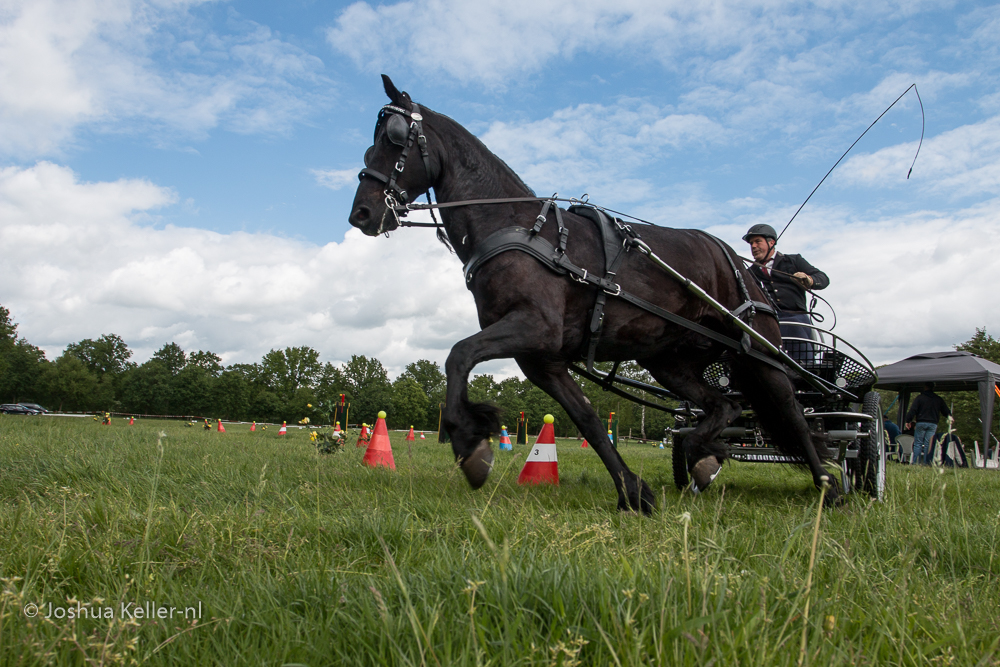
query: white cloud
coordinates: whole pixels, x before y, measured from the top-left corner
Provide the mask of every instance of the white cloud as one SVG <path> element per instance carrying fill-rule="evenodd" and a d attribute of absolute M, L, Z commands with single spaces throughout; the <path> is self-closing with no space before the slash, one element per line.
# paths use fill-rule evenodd
<path fill-rule="evenodd" d="M 634 58 L 657 61 L 672 69 L 705 66 L 727 80 L 758 76 L 763 66 L 759 54 L 806 43 L 812 31 L 833 28 L 851 32 L 879 18 L 906 15 L 932 3 L 881 3 L 831 2 L 807 5 L 789 2 L 739 1 L 706 3 L 654 0 L 581 0 L 573 3 L 530 0 L 483 0 L 473 3 L 458 0 L 408 0 L 391 4 L 354 3 L 344 10 L 326 35 L 332 47 L 350 57 L 360 69 L 375 71 L 409 65 L 415 72 L 445 73 L 461 81 L 478 81 L 499 87 L 518 74 L 535 72 L 557 57 L 567 59 L 579 52 L 624 54 Z M 800 78 L 803 68 L 789 67 Z M 707 54 L 712 63 L 700 61 Z"/>
<path fill-rule="evenodd" d="M 308 344 L 321 352 L 323 361 L 345 361 L 353 354 L 376 356 L 394 372 L 422 357 L 443 363 L 451 344 L 479 330 L 473 300 L 464 286 L 460 262 L 427 232 L 402 229 L 389 239 L 364 237 L 358 230 L 349 230 L 342 242 L 320 246 L 266 234 L 218 233 L 198 229 L 142 224 L 178 198 L 172 191 L 138 179 L 107 183 L 82 183 L 65 167 L 43 162 L 32 167 L 0 169 L 0 250 L 6 258 L 0 269 L 4 306 L 11 309 L 23 335 L 55 357 L 67 343 L 112 332 L 121 335 L 142 359 L 171 339 L 188 349 L 212 349 L 228 363 L 257 361 L 267 349 Z M 510 364 L 492 364 L 487 368 L 502 369 Z"/>
<path fill-rule="evenodd" d="M 208 0 L 164 2 L 141 0 L 11 0 L 0 15 L 0 121 L 6 129 L 0 135 L 0 153 L 29 157 L 57 153 L 83 124 L 105 131 L 151 131 L 162 142 L 163 132 L 198 135 L 221 124 L 237 132 L 280 132 L 311 112 L 322 96 L 305 92 L 299 83 L 322 81 L 322 61 L 275 37 L 265 26 L 236 23 L 233 34 L 219 35 L 206 30 L 187 13 L 190 8 Z"/>
<path fill-rule="evenodd" d="M 994 116 L 981 122 L 962 126 L 925 140 L 909 182 L 906 179 L 907 171 L 917 147 L 916 141 L 895 145 L 873 153 L 853 156 L 842 164 L 835 182 L 841 185 L 877 187 L 916 187 L 951 198 L 988 195 L 1000 195 L 1000 116 Z"/>
<path fill-rule="evenodd" d="M 509 164 L 537 191 L 547 193 L 557 190 L 579 195 L 586 191 L 604 201 L 636 201 L 649 197 L 655 188 L 640 175 L 648 171 L 651 163 L 681 149 L 690 149 L 726 141 L 726 132 L 720 125 L 701 115 L 676 113 L 634 100 L 626 99 L 613 106 L 586 104 L 558 110 L 546 119 L 524 122 L 494 122 L 481 137 L 482 141 Z"/>
<path fill-rule="evenodd" d="M 339 190 L 345 187 L 352 187 L 357 185 L 360 168 L 354 168 L 352 169 L 336 170 L 332 169 L 328 170 L 316 169 L 311 170 L 311 172 L 321 186 L 334 190 Z"/>

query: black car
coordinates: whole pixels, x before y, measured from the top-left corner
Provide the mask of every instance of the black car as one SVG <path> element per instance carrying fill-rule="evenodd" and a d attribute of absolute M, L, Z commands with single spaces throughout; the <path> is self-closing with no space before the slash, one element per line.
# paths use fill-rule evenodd
<path fill-rule="evenodd" d="M 43 414 L 49 412 L 47 409 L 40 405 L 35 403 L 28 403 L 22 402 L 17 404 Z"/>
<path fill-rule="evenodd" d="M 35 409 L 19 404 L 2 404 L 0 407 L 0 412 L 7 414 L 38 415 L 42 413 Z"/>

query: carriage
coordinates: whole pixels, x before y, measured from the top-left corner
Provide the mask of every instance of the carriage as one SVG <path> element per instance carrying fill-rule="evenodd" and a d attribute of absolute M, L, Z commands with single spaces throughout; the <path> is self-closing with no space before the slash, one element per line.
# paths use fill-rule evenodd
<path fill-rule="evenodd" d="M 792 374 L 796 398 L 803 407 L 803 413 L 812 431 L 825 437 L 836 452 L 835 459 L 844 492 L 860 491 L 879 501 L 884 495 L 886 471 L 886 440 L 879 394 L 873 389 L 877 376 L 874 366 L 858 349 L 832 332 L 813 325 L 801 324 L 813 334 L 812 338 L 784 337 L 782 347 L 806 371 L 838 387 L 841 391 L 832 396 L 826 396 L 798 374 Z M 761 429 L 753 410 L 747 409 L 718 436 L 726 443 L 729 458 L 736 461 L 778 463 L 795 463 L 794 459 L 776 449 L 770 437 Z M 689 485 L 688 467 L 682 439 L 694 430 L 704 413 L 687 403 L 673 411 L 676 424 L 671 431 L 673 438 L 673 477 L 678 489 Z M 704 375 L 707 382 L 719 391 L 743 403 L 743 397 L 731 384 L 730 352 L 706 368 Z"/>

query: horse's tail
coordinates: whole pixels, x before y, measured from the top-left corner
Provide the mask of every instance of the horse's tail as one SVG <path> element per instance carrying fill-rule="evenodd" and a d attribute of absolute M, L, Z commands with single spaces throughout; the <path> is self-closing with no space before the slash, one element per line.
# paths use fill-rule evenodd
<path fill-rule="evenodd" d="M 737 383 L 755 413 L 760 426 L 780 452 L 803 464 L 807 463 L 807 447 L 812 447 L 822 461 L 835 458 L 828 445 L 830 439 L 824 434 L 811 431 L 803 415 L 803 408 L 795 398 L 793 385 L 785 373 L 766 364 L 743 357 L 734 363 Z"/>

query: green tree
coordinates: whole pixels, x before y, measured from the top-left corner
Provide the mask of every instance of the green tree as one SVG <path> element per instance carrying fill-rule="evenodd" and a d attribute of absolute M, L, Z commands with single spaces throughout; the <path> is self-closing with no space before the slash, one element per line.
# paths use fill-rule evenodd
<path fill-rule="evenodd" d="M 100 377 L 107 375 L 118 377 L 130 368 L 136 365 L 129 360 L 133 354 L 121 337 L 115 334 L 106 334 L 95 340 L 87 339 L 68 345 L 65 352 L 74 356 L 81 360 L 89 369 Z"/>
<path fill-rule="evenodd" d="M 492 375 L 484 374 L 474 376 L 468 384 L 467 394 L 470 401 L 477 403 L 483 402 L 496 404 L 498 397 L 498 387 Z"/>
<path fill-rule="evenodd" d="M 108 409 L 113 401 L 114 395 L 110 383 L 101 381 L 76 355 L 64 353 L 45 368 L 40 379 L 41 386 L 50 403 L 56 405 L 58 410 L 89 410 Z"/>
<path fill-rule="evenodd" d="M 121 402 L 125 411 L 146 414 L 166 415 L 171 414 L 172 376 L 170 368 L 164 360 L 155 356 L 149 361 L 125 373 L 120 382 Z"/>
<path fill-rule="evenodd" d="M 389 424 L 394 428 L 408 428 L 412 425 L 419 430 L 428 430 L 423 423 L 426 417 L 429 400 L 422 387 L 410 376 L 401 374 L 392 385 L 392 405 L 393 411 L 388 417 Z"/>
<path fill-rule="evenodd" d="M 955 346 L 955 350 L 967 351 L 975 355 L 993 362 L 1000 364 L 1000 340 L 996 339 L 989 335 L 985 327 L 981 329 L 977 328 L 972 338 L 964 343 Z"/>
<path fill-rule="evenodd" d="M 188 365 L 199 367 L 204 369 L 213 377 L 219 377 L 224 368 L 221 362 L 221 357 L 209 351 L 203 351 L 199 350 L 190 354 L 188 360 Z"/>
<path fill-rule="evenodd" d="M 152 355 L 152 359 L 161 362 L 167 371 L 172 375 L 176 375 L 187 363 L 187 356 L 182 348 L 174 342 L 166 344 Z"/>
<path fill-rule="evenodd" d="M 214 385 L 213 403 L 222 418 L 234 420 L 251 420 L 260 415 L 252 415 L 250 411 L 250 401 L 253 389 L 252 382 L 242 373 L 238 370 L 226 369 L 219 376 Z"/>
<path fill-rule="evenodd" d="M 982 439 L 981 413 L 978 392 L 939 392 L 947 404 L 954 409 L 955 429 L 961 439 L 967 446 L 971 458 L 972 447 L 971 443 Z M 985 328 L 976 328 L 975 333 L 968 341 L 955 346 L 956 350 L 965 351 L 1000 365 L 1000 340 L 992 337 Z M 1000 398 L 996 398 L 994 405 L 994 411 L 991 431 L 995 436 L 1000 435 Z M 980 450 L 983 451 L 983 443 L 980 442 Z"/>
<path fill-rule="evenodd" d="M 439 420 L 439 406 L 446 401 L 446 377 L 437 364 L 428 360 L 421 359 L 406 366 L 401 376 L 408 376 L 415 380 L 421 387 L 428 399 L 426 411 L 422 419 L 417 422 L 422 430 L 437 430 Z"/>
<path fill-rule="evenodd" d="M 13 320 L 9 310 L 0 305 L 0 402 L 13 402 L 41 400 L 39 389 L 39 380 L 48 363 L 42 350 L 17 336 L 17 325 Z"/>
<path fill-rule="evenodd" d="M 283 350 L 271 350 L 264 356 L 260 365 L 260 377 L 264 384 L 286 402 L 291 400 L 299 388 L 312 386 L 318 378 L 322 369 L 317 351 L 309 347 L 290 347 Z"/>
<path fill-rule="evenodd" d="M 392 414 L 392 386 L 389 381 L 387 372 L 379 360 L 374 357 L 370 359 L 363 355 L 352 355 L 351 360 L 342 366 L 340 372 L 343 383 L 352 402 L 351 415 L 352 422 L 358 423 L 363 422 L 374 423 L 380 410 Z"/>
<path fill-rule="evenodd" d="M 188 415 L 213 418 L 217 417 L 214 399 L 215 394 L 214 390 L 215 378 L 210 371 L 200 366 L 189 364 L 171 379 L 171 403 L 170 407 L 174 414 Z"/>
<path fill-rule="evenodd" d="M 42 400 L 39 390 L 39 380 L 48 363 L 42 350 L 21 338 L 10 345 L 0 346 L 0 355 L 3 359 L 0 374 L 0 396 L 6 402 L 29 402 L 33 400 Z"/>

